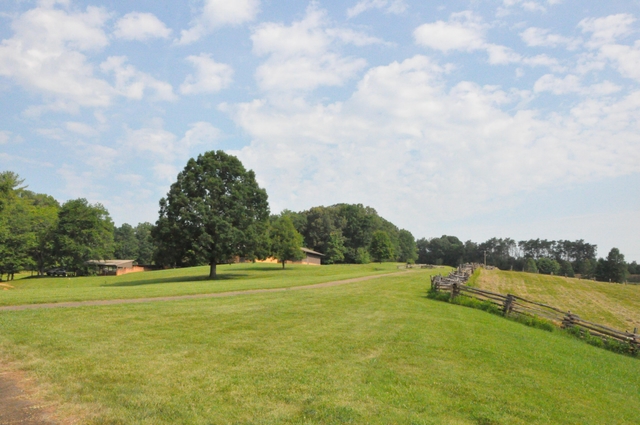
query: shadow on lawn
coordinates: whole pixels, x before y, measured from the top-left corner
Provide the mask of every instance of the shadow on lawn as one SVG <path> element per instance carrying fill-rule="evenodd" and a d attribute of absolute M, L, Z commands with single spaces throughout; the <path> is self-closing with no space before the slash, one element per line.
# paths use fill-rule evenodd
<path fill-rule="evenodd" d="M 202 275 L 200 276 L 177 276 L 161 278 L 143 279 L 139 280 L 113 283 L 100 285 L 102 287 L 124 287 L 137 286 L 168 283 L 189 282 L 209 281 L 208 275 Z M 218 274 L 216 279 L 210 280 L 213 282 L 245 278 L 249 275 L 245 274 L 235 274 Z"/>

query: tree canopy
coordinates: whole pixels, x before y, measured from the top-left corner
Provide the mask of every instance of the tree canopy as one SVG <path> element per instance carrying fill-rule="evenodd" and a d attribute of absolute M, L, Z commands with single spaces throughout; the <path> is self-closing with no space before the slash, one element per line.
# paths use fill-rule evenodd
<path fill-rule="evenodd" d="M 158 261 L 168 265 L 193 265 L 205 262 L 210 265 L 209 278 L 216 278 L 216 265 L 230 260 L 235 256 L 254 256 L 265 234 L 269 211 L 266 192 L 258 186 L 253 170 L 247 171 L 238 159 L 221 151 L 210 151 L 189 160 L 183 171 L 178 174 L 176 182 L 172 184 L 167 196 L 160 201 L 160 215 L 153 234 L 160 247 Z"/>
<path fill-rule="evenodd" d="M 269 235 L 271 243 L 271 255 L 281 263 L 284 270 L 286 261 L 296 261 L 304 258 L 304 254 L 301 249 L 303 242 L 303 237 L 295 228 L 290 218 L 286 214 L 276 218 L 271 223 Z"/>

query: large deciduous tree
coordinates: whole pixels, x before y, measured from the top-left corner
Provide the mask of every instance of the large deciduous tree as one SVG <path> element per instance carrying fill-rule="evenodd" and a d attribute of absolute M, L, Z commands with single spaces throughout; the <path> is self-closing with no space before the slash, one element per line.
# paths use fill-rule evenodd
<path fill-rule="evenodd" d="M 304 254 L 301 250 L 303 242 L 303 237 L 295 228 L 291 220 L 286 214 L 275 219 L 271 225 L 270 233 L 271 251 L 272 255 L 281 263 L 284 270 L 286 261 L 296 261 L 304 258 Z"/>
<path fill-rule="evenodd" d="M 388 234 L 381 230 L 379 230 L 373 233 L 369 252 L 370 250 L 371 255 L 375 261 L 380 262 L 394 258 L 394 253 L 393 246 Z"/>
<path fill-rule="evenodd" d="M 54 253 L 62 265 L 78 272 L 85 269 L 85 262 L 89 260 L 107 259 L 113 256 L 114 244 L 113 239 L 114 225 L 105 207 L 99 203 L 93 205 L 83 198 L 68 201 L 63 204 L 59 212 L 57 225 L 53 235 L 54 243 Z"/>
<path fill-rule="evenodd" d="M 206 263 L 210 265 L 209 278 L 216 278 L 216 264 L 231 260 L 235 255 L 252 257 L 260 247 L 269 215 L 269 209 L 266 191 L 258 187 L 253 170 L 247 171 L 238 159 L 221 151 L 210 151 L 189 160 L 183 171 L 178 174 L 177 181 L 172 184 L 166 198 L 160 200 L 160 217 L 152 234 L 160 246 L 156 260 L 166 265 L 192 265 Z"/>
<path fill-rule="evenodd" d="M 399 247 L 398 260 L 402 262 L 410 263 L 414 263 L 418 257 L 416 244 L 415 239 L 411 233 L 407 230 L 401 229 L 398 234 L 399 242 Z"/>

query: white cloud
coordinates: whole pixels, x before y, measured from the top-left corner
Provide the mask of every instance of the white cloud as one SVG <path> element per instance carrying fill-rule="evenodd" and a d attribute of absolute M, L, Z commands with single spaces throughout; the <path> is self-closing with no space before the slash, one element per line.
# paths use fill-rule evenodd
<path fill-rule="evenodd" d="M 527 12 L 541 12 L 543 13 L 548 11 L 548 6 L 559 4 L 563 1 L 561 0 L 503 0 L 503 6 L 498 9 L 497 13 L 498 17 L 507 15 L 511 13 L 511 9 L 517 6 Z"/>
<path fill-rule="evenodd" d="M 253 21 L 258 12 L 260 3 L 259 0 L 236 0 L 232 1 L 224 0 L 204 0 L 202 13 L 192 21 L 191 26 L 188 30 L 182 30 L 180 39 L 176 41 L 179 44 L 188 44 L 193 43 L 217 28 L 228 25 L 234 26 Z"/>
<path fill-rule="evenodd" d="M 186 58 L 193 65 L 196 70 L 195 74 L 189 74 L 183 83 L 180 87 L 181 94 L 196 94 L 217 92 L 229 86 L 232 81 L 233 74 L 233 70 L 229 65 L 215 62 L 208 54 L 203 53 L 198 56 L 190 56 Z"/>
<path fill-rule="evenodd" d="M 550 92 L 556 95 L 561 95 L 571 93 L 592 96 L 596 96 L 609 95 L 620 91 L 621 87 L 607 81 L 589 86 L 584 86 L 578 76 L 570 74 L 563 78 L 559 78 L 551 74 L 546 74 L 537 80 L 534 86 L 534 92 Z"/>
<path fill-rule="evenodd" d="M 90 137 L 96 136 L 99 132 L 93 127 L 84 123 L 78 122 L 70 122 L 65 122 L 65 127 L 68 131 L 85 136 Z"/>
<path fill-rule="evenodd" d="M 186 131 L 184 137 L 179 141 L 179 145 L 184 149 L 185 148 L 189 149 L 196 146 L 203 145 L 211 145 L 219 140 L 221 133 L 219 129 L 207 122 L 198 122 L 190 124 L 190 129 Z"/>
<path fill-rule="evenodd" d="M 584 55 L 580 66 L 583 72 L 602 69 L 608 63 L 612 63 L 614 68 L 623 76 L 640 82 L 640 41 L 636 40 L 632 45 L 620 44 L 620 40 L 631 35 L 635 30 L 630 26 L 636 21 L 634 17 L 628 14 L 619 14 L 598 18 L 590 18 L 582 20 L 578 25 L 584 33 L 590 34 L 590 38 L 584 45 L 592 50 L 591 54 Z"/>
<path fill-rule="evenodd" d="M 449 21 L 439 21 L 424 24 L 416 28 L 413 33 L 415 42 L 419 45 L 446 53 L 452 51 L 461 51 L 470 52 L 483 50 L 488 53 L 488 62 L 493 65 L 505 65 L 514 63 L 532 66 L 546 66 L 556 70 L 562 69 L 557 60 L 544 55 L 539 55 L 532 57 L 526 57 L 514 52 L 511 48 L 501 45 L 489 43 L 486 39 L 486 31 L 489 27 L 481 18 L 470 11 L 451 14 Z"/>
<path fill-rule="evenodd" d="M 386 13 L 400 14 L 406 11 L 407 6 L 404 0 L 361 0 L 354 6 L 347 10 L 347 17 L 352 18 L 370 9 L 377 9 L 382 10 Z"/>
<path fill-rule="evenodd" d="M 152 155 L 166 164 L 170 164 L 176 161 L 182 161 L 189 156 L 191 149 L 196 146 L 203 145 L 211 145 L 219 140 L 220 132 L 216 127 L 206 122 L 200 122 L 192 123 L 184 136 L 180 139 L 173 133 L 163 128 L 163 122 L 159 119 L 155 119 L 149 126 L 136 130 L 126 129 L 126 135 L 124 139 L 120 141 L 120 145 L 138 155 L 145 156 Z"/>
<path fill-rule="evenodd" d="M 581 21 L 578 25 L 584 33 L 591 33 L 591 39 L 585 44 L 591 48 L 596 48 L 613 43 L 619 39 L 628 36 L 632 31 L 630 27 L 636 20 L 631 14 L 618 14 L 609 16 L 602 18 L 588 18 Z"/>
<path fill-rule="evenodd" d="M 170 101 L 176 99 L 172 86 L 168 83 L 158 80 L 147 74 L 137 70 L 134 66 L 126 64 L 127 58 L 123 56 L 111 56 L 99 66 L 103 72 L 114 74 L 115 80 L 115 89 L 119 95 L 132 99 L 139 100 L 143 98 L 146 92 L 150 90 L 155 93 L 152 99 Z"/>
<path fill-rule="evenodd" d="M 440 21 L 424 24 L 415 29 L 413 34 L 417 44 L 437 50 L 445 52 L 453 50 L 472 51 L 486 48 L 485 36 L 485 32 L 487 25 L 483 24 L 479 18 L 467 11 L 467 12 L 453 14 L 448 22 Z"/>
<path fill-rule="evenodd" d="M 581 40 L 552 33 L 547 29 L 531 27 L 520 33 L 522 40 L 530 47 L 555 47 L 564 46 L 571 50 L 576 49 L 581 42 Z"/>
<path fill-rule="evenodd" d="M 409 217 L 423 217 L 425 222 L 455 220 L 473 213 L 463 205 L 474 205 L 473 212 L 497 210 L 532 191 L 569 183 L 640 172 L 640 124 L 635 118 L 640 111 L 640 92 L 630 94 L 621 101 L 588 99 L 578 104 L 568 113 L 543 117 L 539 111 L 523 109 L 507 113 L 520 99 L 519 93 L 463 81 L 450 88 L 445 81 L 446 71 L 423 55 L 373 68 L 361 79 L 355 92 L 346 101 L 329 104 L 298 102 L 295 109 L 287 109 L 267 100 L 257 100 L 228 108 L 234 119 L 251 137 L 251 144 L 237 152 L 247 167 L 254 169 L 271 196 L 274 212 L 281 208 L 302 209 L 315 205 L 342 202 L 360 202 L 375 207 L 386 217 L 402 226 L 409 226 Z"/>
<path fill-rule="evenodd" d="M 0 131 L 0 145 L 11 144 L 16 144 L 21 143 L 24 141 L 22 137 L 18 135 L 14 135 L 12 132 L 8 131 Z"/>
<path fill-rule="evenodd" d="M 115 23 L 114 36 L 121 39 L 143 41 L 154 38 L 169 38 L 172 31 L 161 21 L 154 15 L 150 13 L 132 12 L 127 14 Z"/>
<path fill-rule="evenodd" d="M 19 15 L 12 21 L 13 37 L 2 41 L 0 48 L 0 75 L 10 78 L 25 88 L 38 91 L 51 98 L 49 102 L 52 109 L 73 110 L 79 106 L 107 106 L 111 103 L 112 89 L 107 83 L 93 76 L 93 69 L 82 52 L 100 49 L 108 45 L 108 40 L 102 29 L 109 16 L 102 8 L 88 7 L 85 12 L 68 12 L 41 6 Z"/>
<path fill-rule="evenodd" d="M 338 50 L 338 42 L 360 45 L 378 42 L 378 40 L 360 33 L 331 26 L 325 11 L 319 10 L 313 2 L 308 8 L 305 17 L 300 21 L 293 22 L 290 26 L 277 23 L 263 23 L 256 28 L 251 36 L 254 53 L 259 56 L 267 56 L 267 60 L 256 69 L 256 78 L 262 90 L 285 92 L 312 90 L 320 86 L 339 86 L 353 77 L 367 65 L 364 59 L 342 56 Z"/>

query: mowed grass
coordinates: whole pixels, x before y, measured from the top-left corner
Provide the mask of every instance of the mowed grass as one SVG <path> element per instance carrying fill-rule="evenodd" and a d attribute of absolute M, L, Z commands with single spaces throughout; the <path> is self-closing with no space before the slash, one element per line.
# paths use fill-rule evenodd
<path fill-rule="evenodd" d="M 640 361 L 596 348 L 559 333 L 543 332 L 484 312 L 425 298 L 431 272 L 425 270 L 335 287 L 187 301 L 12 312 L 0 312 L 0 354 L 35 377 L 48 390 L 49 398 L 71 406 L 67 414 L 87 414 L 80 424 L 550 424 L 638 424 Z"/>
<path fill-rule="evenodd" d="M 281 265 L 264 263 L 221 265 L 217 267 L 218 280 L 208 280 L 209 266 L 135 273 L 119 276 L 57 277 L 26 278 L 4 283 L 9 286 L 0 286 L 0 306 L 39 303 L 109 299 L 154 297 L 208 293 L 265 288 L 277 288 L 307 285 L 371 275 L 398 271 L 394 263 L 358 265 L 337 265 L 325 266 L 289 265 L 283 270 Z"/>
<path fill-rule="evenodd" d="M 504 294 L 509 293 L 521 296 L 528 299 L 545 303 L 564 310 L 568 310 L 584 319 L 623 330 L 632 330 L 640 327 L 640 285 L 632 285 L 593 281 L 529 273 L 482 269 L 475 283 L 480 288 L 490 290 Z"/>

